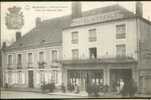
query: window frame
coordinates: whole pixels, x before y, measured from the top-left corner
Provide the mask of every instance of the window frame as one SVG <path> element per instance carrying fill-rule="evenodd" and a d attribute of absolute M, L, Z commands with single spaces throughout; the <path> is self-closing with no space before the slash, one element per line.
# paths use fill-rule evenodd
<path fill-rule="evenodd" d="M 78 40 L 79 34 L 79 32 L 78 31 L 75 31 L 71 32 L 72 37 L 71 35 L 71 40 L 72 44 L 78 44 L 79 38 Z M 76 35 L 75 36 L 75 34 L 76 34 Z"/>
<path fill-rule="evenodd" d="M 45 62 L 44 61 L 44 51 L 40 51 L 39 54 L 39 63 Z M 42 54 L 43 58 L 41 58 L 41 52 L 43 55 Z"/>
<path fill-rule="evenodd" d="M 116 57 L 126 57 L 126 45 L 124 44 L 117 44 L 116 47 Z M 118 51 L 119 53 L 118 47 L 122 46 L 121 47 L 123 46 L 125 48 L 119 48 L 122 49 L 122 51 L 121 49 L 119 54 Z M 124 54 L 123 52 L 124 49 Z M 120 55 L 120 53 L 121 53 L 121 54 Z"/>
<path fill-rule="evenodd" d="M 13 55 L 11 54 L 8 55 L 7 63 L 8 65 L 12 65 L 13 63 Z M 11 59 L 8 58 L 11 56 Z M 11 62 L 11 63 L 10 64 L 10 62 Z"/>
<path fill-rule="evenodd" d="M 88 30 L 89 36 L 89 42 L 96 42 L 97 40 L 97 33 L 95 27 L 94 29 L 90 29 Z M 96 35 L 91 35 L 94 34 Z"/>
<path fill-rule="evenodd" d="M 93 59 L 97 59 L 97 55 L 98 57 L 97 52 L 97 47 L 90 47 L 89 49 L 89 59 Z M 95 56 L 94 54 L 94 58 L 93 58 L 91 54 L 91 50 L 90 49 L 95 49 L 96 51 L 95 50 L 96 54 Z"/>
<path fill-rule="evenodd" d="M 76 60 L 79 59 L 79 50 L 77 49 L 72 49 L 72 60 Z M 76 51 L 77 53 L 76 58 L 74 52 Z"/>
<path fill-rule="evenodd" d="M 116 25 L 116 39 L 125 39 L 126 37 L 126 24 L 120 24 Z M 118 29 L 119 27 L 120 29 L 121 30 Z M 124 28 L 124 30 L 121 29 Z M 119 31 L 123 30 L 122 31 L 122 32 Z M 122 27 L 123 26 L 125 27 Z"/>
<path fill-rule="evenodd" d="M 22 54 L 17 54 L 17 64 L 20 65 L 22 64 Z M 21 55 L 20 58 L 21 56 L 21 60 L 19 60 L 19 55 Z M 20 61 L 20 62 L 19 63 L 19 61 Z"/>
<path fill-rule="evenodd" d="M 52 62 L 54 62 L 58 60 L 58 50 L 51 50 L 51 58 Z M 56 57 L 54 57 L 54 53 L 52 52 L 56 52 Z M 54 60 L 54 58 L 55 58 L 55 59 Z"/>
<path fill-rule="evenodd" d="M 32 64 L 33 62 L 33 53 L 29 52 L 28 55 L 28 64 Z M 31 59 L 29 58 L 29 54 L 31 54 Z"/>

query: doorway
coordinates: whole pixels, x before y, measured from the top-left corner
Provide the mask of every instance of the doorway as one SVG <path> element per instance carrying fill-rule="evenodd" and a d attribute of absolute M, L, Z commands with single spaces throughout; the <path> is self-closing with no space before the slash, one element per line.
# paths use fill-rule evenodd
<path fill-rule="evenodd" d="M 132 70 L 130 69 L 110 69 L 110 81 L 111 91 L 114 91 L 116 87 L 115 88 L 115 84 L 118 84 L 118 81 L 121 79 L 123 79 L 123 81 L 128 80 L 131 78 L 132 78 Z"/>
<path fill-rule="evenodd" d="M 33 88 L 33 71 L 28 71 L 28 82 L 29 88 Z"/>

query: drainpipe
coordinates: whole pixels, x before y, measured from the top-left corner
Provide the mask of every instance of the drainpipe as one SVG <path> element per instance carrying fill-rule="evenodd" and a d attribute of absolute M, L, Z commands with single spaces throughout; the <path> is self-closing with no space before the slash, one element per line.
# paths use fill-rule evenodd
<path fill-rule="evenodd" d="M 137 41 L 137 53 L 138 65 L 136 71 L 137 69 L 137 76 L 138 74 L 137 80 L 138 78 L 138 84 L 137 84 L 139 88 L 138 90 L 141 92 L 142 92 L 141 89 L 142 88 L 144 88 L 140 86 L 140 73 L 142 62 L 141 54 L 142 56 L 141 52 L 142 54 L 141 49 L 141 45 L 142 47 L 141 42 L 141 36 L 140 38 L 141 33 L 139 32 L 141 32 L 140 28 L 139 17 L 136 17 L 136 27 Z"/>

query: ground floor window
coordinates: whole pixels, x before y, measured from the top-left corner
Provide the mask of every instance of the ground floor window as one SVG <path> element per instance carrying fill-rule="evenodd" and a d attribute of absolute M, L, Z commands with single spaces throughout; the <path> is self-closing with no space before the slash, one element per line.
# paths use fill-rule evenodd
<path fill-rule="evenodd" d="M 44 84 L 45 80 L 44 71 L 40 71 L 40 83 L 43 84 Z"/>
<path fill-rule="evenodd" d="M 8 77 L 7 75 L 8 79 L 8 82 L 7 80 L 8 84 L 12 84 L 13 83 L 12 79 L 13 77 L 12 76 L 12 72 L 10 70 L 8 73 Z"/>
<path fill-rule="evenodd" d="M 56 85 L 58 82 L 58 71 L 57 70 L 53 70 L 52 73 L 52 78 L 51 76 L 52 79 L 52 83 L 53 81 Z"/>
<path fill-rule="evenodd" d="M 69 77 L 67 77 L 68 81 L 68 86 L 71 85 L 75 86 L 76 85 L 80 86 L 81 90 L 86 90 L 84 89 L 88 88 L 88 85 L 91 85 L 95 83 L 95 84 L 99 85 L 104 83 L 104 75 L 103 70 L 68 70 L 67 76 Z"/>
<path fill-rule="evenodd" d="M 21 84 L 22 82 L 22 72 L 20 70 L 18 73 L 18 84 Z"/>

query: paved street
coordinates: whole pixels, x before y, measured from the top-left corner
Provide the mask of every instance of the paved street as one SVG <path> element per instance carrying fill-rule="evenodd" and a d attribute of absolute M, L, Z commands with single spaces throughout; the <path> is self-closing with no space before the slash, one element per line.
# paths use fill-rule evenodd
<path fill-rule="evenodd" d="M 42 94 L 44 93 L 29 92 L 21 92 L 17 91 L 19 92 L 13 91 L 1 91 L 1 98 L 5 99 L 16 98 L 90 98 L 92 97 L 82 96 L 77 95 L 79 94 L 65 93 L 66 94 L 61 93 L 63 94 L 59 93 L 58 94 L 56 93 L 57 94 L 51 93 L 47 94 L 49 93 L 46 93 Z M 121 98 L 121 96 L 117 95 L 110 94 L 110 97 L 113 98 Z M 151 97 L 150 95 L 138 95 L 138 93 L 136 97 Z M 109 98 L 109 94 L 105 95 L 103 95 L 98 98 L 107 98 L 105 97 Z M 145 99 L 140 99 L 143 100 Z M 94 98 L 93 96 L 92 98 Z"/>
<path fill-rule="evenodd" d="M 49 94 L 36 93 L 30 92 L 22 92 L 8 91 L 1 91 L 1 98 L 5 99 L 14 98 L 80 98 L 82 97 L 72 96 L 67 96 L 61 95 L 57 95 L 53 94 L 55 95 Z"/>

